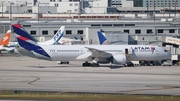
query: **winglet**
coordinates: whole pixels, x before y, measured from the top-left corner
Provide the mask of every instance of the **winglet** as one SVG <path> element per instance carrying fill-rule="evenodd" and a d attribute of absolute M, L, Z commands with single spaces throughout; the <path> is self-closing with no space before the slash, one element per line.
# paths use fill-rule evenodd
<path fill-rule="evenodd" d="M 105 37 L 102 33 L 101 31 L 96 32 L 98 33 L 98 37 L 99 39 L 100 45 L 107 45 L 108 43 L 107 39 Z"/>
<path fill-rule="evenodd" d="M 10 42 L 11 30 L 8 30 L 1 40 L 0 41 L 0 45 L 8 46 L 9 42 Z"/>

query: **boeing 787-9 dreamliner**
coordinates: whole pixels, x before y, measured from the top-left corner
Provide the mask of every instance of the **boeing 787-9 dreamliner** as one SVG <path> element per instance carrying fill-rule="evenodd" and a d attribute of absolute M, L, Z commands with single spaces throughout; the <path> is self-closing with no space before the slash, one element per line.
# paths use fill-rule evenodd
<path fill-rule="evenodd" d="M 21 47 L 18 48 L 18 50 L 21 54 L 32 57 L 42 59 L 54 61 L 89 61 L 82 63 L 82 66 L 99 66 L 100 63 L 105 63 L 120 64 L 124 65 L 127 61 L 132 60 L 130 61 L 149 60 L 164 60 L 169 59 L 171 58 L 171 54 L 167 51 L 161 47 L 157 46 L 149 45 L 41 45 L 36 42 L 32 37 L 31 35 L 27 33 L 23 27 L 19 24 L 13 24 L 12 27 L 15 33 L 16 33 L 16 37 L 18 42 Z M 88 62 L 90 62 L 92 63 L 88 63 Z"/>

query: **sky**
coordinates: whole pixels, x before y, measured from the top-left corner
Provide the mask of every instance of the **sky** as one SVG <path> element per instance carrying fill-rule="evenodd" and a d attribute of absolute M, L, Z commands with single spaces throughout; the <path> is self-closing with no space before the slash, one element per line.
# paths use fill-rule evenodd
<path fill-rule="evenodd" d="M 7 1 L 5 2 L 11 1 L 15 3 L 17 1 L 27 1 L 28 3 L 32 3 L 32 0 L 0 0 L 0 2 L 3 1 Z M 51 0 L 37 0 L 43 3 L 47 3 Z"/>

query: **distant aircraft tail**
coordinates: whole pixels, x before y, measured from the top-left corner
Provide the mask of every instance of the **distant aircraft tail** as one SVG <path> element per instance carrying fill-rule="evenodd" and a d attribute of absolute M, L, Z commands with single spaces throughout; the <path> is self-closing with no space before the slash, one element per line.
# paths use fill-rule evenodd
<path fill-rule="evenodd" d="M 0 41 L 0 45 L 7 46 L 8 46 L 9 42 L 10 42 L 11 30 L 8 30 L 1 40 Z"/>
<path fill-rule="evenodd" d="M 64 34 L 65 26 L 61 26 L 61 28 L 59 29 L 51 40 L 55 40 L 54 41 L 53 45 L 58 43 L 58 41 L 62 38 Z"/>
<path fill-rule="evenodd" d="M 59 40 L 63 37 L 65 28 L 65 26 L 61 26 L 60 28 L 53 37 L 52 39 L 44 42 L 39 42 L 39 44 L 46 45 L 53 45 L 57 44 Z"/>
<path fill-rule="evenodd" d="M 99 39 L 100 45 L 107 45 L 108 43 L 108 41 L 103 33 L 105 33 L 101 31 L 103 30 L 96 32 L 98 33 L 98 37 Z"/>

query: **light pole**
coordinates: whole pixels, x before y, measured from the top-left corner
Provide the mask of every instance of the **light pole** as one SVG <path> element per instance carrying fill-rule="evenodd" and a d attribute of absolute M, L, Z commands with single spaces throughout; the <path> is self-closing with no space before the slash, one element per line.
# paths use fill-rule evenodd
<path fill-rule="evenodd" d="M 154 1 L 154 23 L 155 21 L 155 3 L 156 5 L 155 0 Z"/>
<path fill-rule="evenodd" d="M 39 22 L 39 5 L 40 1 L 38 1 L 38 24 Z"/>
<path fill-rule="evenodd" d="M 176 17 L 176 1 L 175 3 L 175 19 Z"/>
<path fill-rule="evenodd" d="M 71 11 L 73 10 L 68 10 L 69 16 L 70 19 L 71 17 Z"/>
<path fill-rule="evenodd" d="M 12 20 L 12 2 L 9 1 L 10 5 L 10 13 L 9 11 L 10 17 L 10 23 Z"/>
<path fill-rule="evenodd" d="M 1 1 L 2 5 L 2 19 L 3 17 L 3 2 L 5 1 Z"/>
<path fill-rule="evenodd" d="M 149 2 L 146 6 L 147 6 L 147 17 L 148 19 L 148 15 L 149 11 L 148 13 L 149 9 L 149 4 L 148 6 Z"/>
<path fill-rule="evenodd" d="M 170 17 L 170 0 L 169 1 L 169 19 Z"/>

